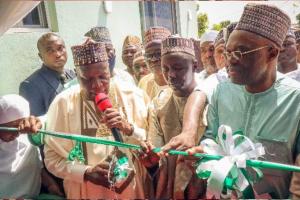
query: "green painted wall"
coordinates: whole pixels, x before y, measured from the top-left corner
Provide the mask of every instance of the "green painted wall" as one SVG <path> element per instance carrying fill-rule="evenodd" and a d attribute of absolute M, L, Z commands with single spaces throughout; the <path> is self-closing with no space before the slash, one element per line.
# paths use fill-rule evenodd
<path fill-rule="evenodd" d="M 126 35 L 133 34 L 141 37 L 141 25 L 139 7 L 139 1 L 120 1 L 112 2 L 112 13 L 105 13 L 102 1 L 87 1 L 83 2 L 77 1 L 50 1 L 45 3 L 48 16 L 52 30 L 59 33 L 65 40 L 68 51 L 68 61 L 66 67 L 73 68 L 73 62 L 70 47 L 73 45 L 82 43 L 84 39 L 83 35 L 92 27 L 97 26 L 107 26 L 111 34 L 113 43 L 116 49 L 117 57 L 117 61 L 116 66 L 121 68 L 125 67 L 121 60 L 121 56 L 123 41 Z M 41 62 L 37 54 L 36 43 L 38 39 L 44 32 L 31 32 L 29 33 L 6 33 L 0 37 L 0 95 L 11 93 L 18 93 L 18 89 L 19 83 L 41 66 Z M 196 2 L 179 2 L 179 10 L 178 14 L 180 19 L 180 25 L 182 36 L 186 37 L 187 30 L 189 34 L 188 37 L 196 36 L 197 32 L 196 14 Z M 189 22 L 189 26 L 186 25 L 187 21 L 187 12 L 189 9 L 192 13 L 192 21 Z"/>
<path fill-rule="evenodd" d="M 41 63 L 37 54 L 36 43 L 37 39 L 41 36 L 41 33 L 17 33 L 15 34 L 5 34 L 0 37 L 0 90 L 0 95 L 11 93 L 18 93 L 18 87 L 19 83 L 23 80 L 37 68 Z"/>

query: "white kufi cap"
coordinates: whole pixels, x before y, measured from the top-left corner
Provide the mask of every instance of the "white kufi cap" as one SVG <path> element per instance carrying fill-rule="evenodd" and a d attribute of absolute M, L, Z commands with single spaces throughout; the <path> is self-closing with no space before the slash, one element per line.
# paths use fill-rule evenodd
<path fill-rule="evenodd" d="M 217 37 L 218 33 L 218 31 L 215 31 L 211 30 L 213 31 L 208 31 L 203 34 L 200 39 L 201 43 L 208 42 L 214 42 L 216 37 Z"/>
<path fill-rule="evenodd" d="M 29 102 L 22 97 L 18 95 L 14 94 L 8 94 L 10 95 L 5 95 L 0 97 L 0 124 L 3 124 L 23 118 L 28 117 L 29 117 L 30 113 Z"/>

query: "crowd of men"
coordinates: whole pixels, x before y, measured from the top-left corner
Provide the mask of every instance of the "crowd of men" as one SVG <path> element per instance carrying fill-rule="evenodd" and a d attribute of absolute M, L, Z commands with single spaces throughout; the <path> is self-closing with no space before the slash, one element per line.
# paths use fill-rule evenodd
<path fill-rule="evenodd" d="M 169 30 L 163 27 L 152 27 L 144 33 L 143 42 L 138 36 L 130 35 L 125 38 L 122 51 L 122 59 L 127 68 L 123 70 L 115 66 L 116 54 L 108 29 L 104 27 L 94 27 L 85 34 L 87 38 L 84 43 L 71 47 L 75 67 L 75 71 L 64 68 L 68 58 L 65 44 L 62 38 L 54 33 L 47 33 L 41 36 L 37 43 L 40 58 L 44 64 L 19 85 L 19 95 L 10 94 L 0 97 L 0 127 L 17 127 L 19 132 L 0 131 L 0 178 L 4 184 L 0 184 L 0 198 L 34 198 L 107 199 L 117 198 L 124 199 L 148 198 L 163 199 L 198 199 L 207 197 L 207 182 L 197 177 L 194 166 L 196 159 L 189 157 L 180 157 L 168 154 L 169 150 L 174 149 L 186 151 L 191 155 L 195 153 L 205 153 L 199 143 L 205 138 L 216 138 L 219 127 L 224 124 L 230 126 L 233 131 L 239 131 L 254 141 L 262 143 L 267 153 L 264 158 L 269 161 L 300 165 L 300 31 L 291 26 L 291 21 L 288 15 L 275 6 L 251 3 L 246 5 L 239 21 L 229 25 L 220 31 L 208 31 L 199 39 L 190 39 L 171 34 Z M 264 169 L 264 178 L 253 185 L 256 198 L 300 198 L 300 174 L 295 173 Z M 116 136 L 111 131 L 118 129 L 124 143 L 140 145 L 143 149 L 138 151 L 91 143 L 80 143 L 67 139 L 38 133 L 38 129 L 93 137 L 114 141 Z M 120 155 L 125 155 L 132 170 L 121 185 L 115 185 L 111 183 L 113 157 Z M 94 99 L 100 93 L 105 93 L 113 105 L 103 111 L 99 110 Z M 77 159 L 70 160 L 70 153 L 75 149 L 82 149 L 83 160 Z M 231 197 L 239 198 L 239 193 L 233 193 Z M 160 153 L 152 150 L 157 147 L 161 147 Z"/>

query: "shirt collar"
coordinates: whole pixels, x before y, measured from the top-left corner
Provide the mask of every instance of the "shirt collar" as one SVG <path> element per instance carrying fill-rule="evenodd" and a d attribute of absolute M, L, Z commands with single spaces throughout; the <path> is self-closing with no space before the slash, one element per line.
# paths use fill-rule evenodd
<path fill-rule="evenodd" d="M 44 64 L 43 63 L 42 68 L 43 70 L 50 74 L 53 74 L 59 81 L 60 79 L 61 74 L 58 72 L 48 67 Z"/>
<path fill-rule="evenodd" d="M 271 92 L 272 90 L 273 92 L 274 87 L 278 82 L 280 80 L 284 78 L 284 74 L 281 73 L 277 71 L 276 74 L 276 79 L 273 83 L 271 87 L 264 91 L 259 93 L 251 93 L 247 91 L 245 86 L 243 86 L 243 89 L 244 93 L 245 93 L 250 96 L 262 96 Z"/>

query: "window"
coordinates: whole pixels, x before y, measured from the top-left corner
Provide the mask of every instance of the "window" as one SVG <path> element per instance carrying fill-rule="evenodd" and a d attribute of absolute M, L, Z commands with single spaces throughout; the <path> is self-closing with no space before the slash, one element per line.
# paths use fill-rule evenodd
<path fill-rule="evenodd" d="M 164 1 L 142 1 L 144 2 L 140 2 L 140 7 L 142 23 L 142 33 L 151 27 L 156 26 L 162 26 L 168 28 L 173 34 L 178 33 L 177 23 L 176 16 L 176 5 L 178 5 L 174 2 Z"/>
<path fill-rule="evenodd" d="M 13 27 L 15 28 L 47 28 L 48 26 L 46 12 L 44 2 L 42 2 L 37 6 L 26 16 L 19 22 Z"/>

